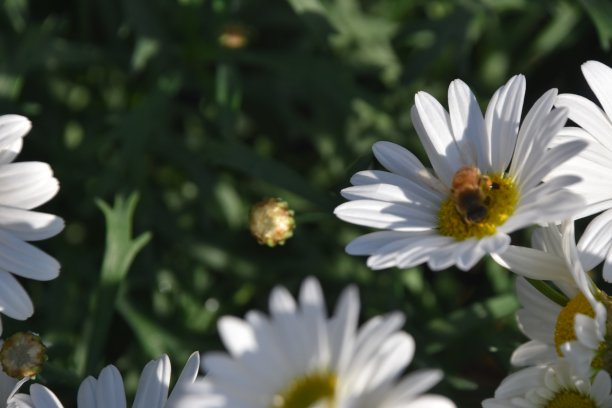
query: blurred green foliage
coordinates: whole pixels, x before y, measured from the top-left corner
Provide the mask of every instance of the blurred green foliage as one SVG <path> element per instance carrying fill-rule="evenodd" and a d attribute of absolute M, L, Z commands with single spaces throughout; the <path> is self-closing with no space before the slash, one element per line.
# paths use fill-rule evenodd
<path fill-rule="evenodd" d="M 425 90 L 444 102 L 449 81 L 459 77 L 469 84 L 484 107 L 495 89 L 517 72 L 527 75 L 527 107 L 549 87 L 589 95 L 578 66 L 588 58 L 611 64 L 612 12 L 606 0 L 557 1 L 499 0 L 333 0 L 244 1 L 232 0 L 92 0 L 51 1 L 5 0 L 0 7 L 0 112 L 25 114 L 34 124 L 19 160 L 49 161 L 61 183 L 61 193 L 43 209 L 66 218 L 65 232 L 40 245 L 63 263 L 61 277 L 51 282 L 24 282 L 35 303 L 36 315 L 26 322 L 5 321 L 5 335 L 23 327 L 39 332 L 50 346 L 50 360 L 39 380 L 51 387 L 70 405 L 83 374 L 96 374 L 102 366 L 114 362 L 124 374 L 129 392 L 133 392 L 140 371 L 147 360 L 168 352 L 178 371 L 190 352 L 221 349 L 215 325 L 221 314 L 242 315 L 251 308 L 266 310 L 269 290 L 282 283 L 295 293 L 304 276 L 315 275 L 321 280 L 331 308 L 343 287 L 354 282 L 361 288 L 362 318 L 401 309 L 407 316 L 406 330 L 417 339 L 417 355 L 411 368 L 440 366 L 447 375 L 435 391 L 447 394 L 461 407 L 479 406 L 508 372 L 510 352 L 524 339 L 516 328 L 513 276 L 486 258 L 471 272 L 450 270 L 434 273 L 425 269 L 369 271 L 363 258 L 346 256 L 343 245 L 367 230 L 338 221 L 331 212 L 342 200 L 338 193 L 355 171 L 377 166 L 369 149 L 376 140 L 389 140 L 404 145 L 425 160 L 408 115 L 416 91 Z M 90 348 L 84 330 L 99 299 L 100 273 L 105 246 L 105 224 L 95 198 L 111 202 L 114 196 L 139 191 L 140 199 L 133 221 L 134 236 L 149 230 L 153 235 L 110 301 L 106 300 L 108 327 L 103 349 L 84 367 L 78 351 Z M 247 231 L 249 206 L 269 195 L 287 199 L 297 216 L 296 233 L 283 247 L 259 246 Z"/>

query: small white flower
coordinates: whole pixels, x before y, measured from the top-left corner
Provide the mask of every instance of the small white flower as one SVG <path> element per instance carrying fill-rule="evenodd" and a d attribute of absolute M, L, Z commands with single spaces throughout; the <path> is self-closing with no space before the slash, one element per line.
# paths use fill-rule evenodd
<path fill-rule="evenodd" d="M 357 290 L 353 287 L 346 288 L 341 295 L 334 315 L 328 319 L 320 285 L 316 279 L 308 278 L 302 285 L 298 304 L 284 287 L 275 288 L 270 297 L 270 318 L 257 311 L 248 312 L 245 320 L 226 316 L 219 321 L 219 333 L 229 353 L 206 353 L 203 358 L 203 370 L 215 393 L 221 394 L 226 400 L 223 406 L 229 408 L 289 408 L 293 407 L 380 408 L 451 408 L 455 405 L 443 396 L 422 394 L 442 378 L 440 370 L 423 370 L 411 373 L 398 382 L 399 377 L 412 360 L 414 349 L 414 342 L 411 336 L 400 330 L 404 320 L 400 313 L 373 318 L 358 329 L 359 300 Z M 181 407 L 199 407 L 193 392 L 189 403 Z"/>
<path fill-rule="evenodd" d="M 495 397 L 482 402 L 483 408 L 606 408 L 612 407 L 611 383 L 610 377 L 605 371 L 600 371 L 591 381 L 589 377 L 584 377 L 574 371 L 571 366 L 565 360 L 558 360 L 556 363 L 526 368 L 512 374 L 504 379 L 495 392 Z"/>
<path fill-rule="evenodd" d="M 176 400 L 180 398 L 186 387 L 194 382 L 199 368 L 199 356 L 196 352 L 191 355 L 179 377 L 172 393 L 168 397 L 171 370 L 170 361 L 166 355 L 156 360 L 150 361 L 143 369 L 138 385 L 134 402 L 132 408 L 164 408 L 175 407 Z M 90 376 L 84 380 L 78 390 L 77 403 L 79 408 L 119 408 L 126 407 L 126 400 L 123 382 L 121 375 L 115 366 L 109 365 L 103 369 L 97 379 Z M 30 394 L 17 394 L 13 397 L 9 406 L 17 408 L 63 408 L 62 404 L 48 388 L 39 384 L 32 384 L 30 388 Z"/>
<path fill-rule="evenodd" d="M 33 314 L 33 305 L 27 293 L 13 275 L 36 280 L 50 280 L 58 277 L 60 265 L 57 261 L 39 249 L 27 242 L 46 239 L 59 233 L 63 228 L 64 224 L 62 219 L 54 215 L 32 211 L 52 198 L 59 189 L 58 181 L 53 176 L 52 170 L 46 163 L 36 162 L 12 162 L 22 148 L 22 139 L 32 127 L 27 118 L 16 115 L 0 115 L 0 300 L 0 309 L 4 315 L 23 321 Z"/>
<path fill-rule="evenodd" d="M 353 186 L 343 190 L 342 195 L 350 201 L 337 207 L 334 213 L 344 221 L 385 230 L 358 237 L 347 246 L 347 253 L 355 255 L 369 255 L 368 264 L 373 269 L 393 267 L 407 268 L 427 262 L 430 268 L 437 270 L 454 265 L 464 270 L 469 269 L 487 253 L 501 253 L 509 246 L 511 232 L 530 225 L 557 222 L 572 215 L 584 203 L 580 197 L 564 189 L 578 180 L 576 175 L 566 175 L 541 182 L 552 169 L 584 149 L 586 142 L 573 140 L 552 148 L 548 147 L 550 141 L 565 124 L 567 113 L 565 109 L 552 109 L 556 94 L 554 89 L 547 92 L 535 103 L 519 128 L 525 90 L 525 78 L 519 75 L 512 78 L 494 94 L 484 118 L 475 97 L 464 82 L 455 79 L 450 85 L 448 94 L 449 114 L 433 96 L 423 92 L 417 93 L 411 113 L 414 126 L 428 156 L 435 175 L 410 152 L 400 146 L 387 142 L 376 143 L 373 148 L 376 158 L 388 171 L 361 171 L 351 178 Z"/>
<path fill-rule="evenodd" d="M 564 302 L 557 303 L 546 296 L 521 277 L 517 281 L 517 296 L 522 307 L 517 313 L 517 318 L 520 328 L 530 341 L 518 347 L 513 354 L 511 360 L 514 365 L 532 365 L 551 362 L 562 357 L 569 360 L 577 372 L 586 377 L 589 373 L 602 369 L 611 369 L 604 364 L 607 355 L 612 355 L 604 340 L 606 325 L 606 309 L 600 300 L 608 296 L 595 286 L 582 267 L 581 256 L 576 247 L 573 222 L 564 222 L 561 229 L 554 225 L 535 231 L 533 239 L 533 249 L 511 246 L 503 254 L 493 256 L 500 264 L 516 273 L 530 278 L 553 283 L 560 292 L 560 296 Z"/>
<path fill-rule="evenodd" d="M 585 265 L 587 270 L 605 260 L 603 272 L 605 281 L 612 282 L 612 234 L 608 233 L 612 227 L 612 179 L 608 176 L 612 170 L 612 69 L 597 61 L 588 61 L 582 65 L 582 71 L 590 87 L 599 101 L 603 109 L 591 101 L 581 96 L 572 94 L 562 94 L 557 97 L 556 106 L 567 108 L 569 112 L 568 117 L 581 128 L 573 127 L 564 128 L 552 143 L 565 143 L 572 140 L 585 140 L 590 143 L 588 147 L 570 160 L 553 170 L 551 176 L 564 176 L 570 174 L 580 175 L 582 180 L 569 188 L 585 198 L 587 205 L 575 215 L 575 219 L 607 210 L 591 222 L 578 244 L 579 249 L 589 255 Z"/>

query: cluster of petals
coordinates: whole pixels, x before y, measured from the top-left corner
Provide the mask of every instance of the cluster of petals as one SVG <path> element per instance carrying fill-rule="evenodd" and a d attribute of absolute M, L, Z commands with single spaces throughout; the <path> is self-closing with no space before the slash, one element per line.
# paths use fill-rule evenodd
<path fill-rule="evenodd" d="M 333 316 L 328 319 L 321 287 L 315 278 L 307 278 L 302 285 L 298 303 L 284 287 L 278 287 L 273 290 L 269 301 L 270 317 L 258 311 L 249 311 L 244 320 L 233 317 L 223 317 L 218 324 L 219 332 L 228 352 L 212 352 L 204 355 L 202 365 L 206 380 L 198 380 L 182 394 L 181 407 L 206 407 L 197 396 L 207 387 L 225 399 L 222 407 L 247 408 L 291 407 L 291 391 L 300 396 L 300 385 L 308 390 L 313 406 L 332 406 L 342 408 L 378 407 L 383 408 L 401 407 L 406 408 L 451 408 L 456 405 L 443 396 L 422 394 L 441 380 L 442 371 L 431 369 L 415 371 L 401 379 L 399 377 L 411 362 L 415 349 L 412 337 L 400 329 L 405 321 L 400 313 L 374 317 L 358 328 L 358 319 L 360 304 L 357 289 L 348 286 L 341 295 Z M 323 387 L 316 387 L 318 383 L 328 384 Z"/>
<path fill-rule="evenodd" d="M 189 384 L 193 383 L 197 375 L 199 366 L 199 355 L 196 351 L 190 357 L 180 375 L 172 392 L 168 395 L 170 381 L 171 369 L 169 358 L 165 355 L 158 359 L 149 362 L 144 368 L 141 374 L 132 408 L 164 408 L 177 407 L 176 402 Z M 115 366 L 110 365 L 102 369 L 98 378 L 88 377 L 80 385 L 77 396 L 77 407 L 82 408 L 123 408 L 127 407 L 123 379 Z M 29 389 L 30 393 L 9 395 L 7 406 L 11 408 L 63 408 L 62 404 L 53 392 L 43 385 L 37 384 L 32 384 Z M 202 401 L 209 401 L 212 407 L 215 402 L 213 395 L 205 394 L 201 395 Z"/>
<path fill-rule="evenodd" d="M 64 221 L 57 216 L 31 210 L 50 200 L 58 192 L 59 184 L 48 164 L 40 162 L 13 162 L 23 146 L 23 137 L 29 132 L 31 125 L 27 118 L 17 115 L 0 115 L 0 254 L 0 312 L 15 319 L 24 320 L 33 314 L 33 305 L 27 293 L 14 276 L 37 280 L 51 280 L 59 275 L 60 264 L 53 258 L 28 242 L 43 240 L 58 234 L 64 227 Z"/>
<path fill-rule="evenodd" d="M 454 265 L 464 270 L 470 269 L 487 253 L 503 253 L 509 245 L 511 232 L 535 224 L 558 222 L 570 216 L 583 206 L 584 201 L 579 195 L 569 192 L 566 188 L 580 180 L 576 174 L 550 177 L 544 182 L 550 171 L 585 148 L 587 141 L 571 140 L 550 148 L 549 143 L 566 123 L 567 109 L 552 109 L 558 92 L 552 89 L 539 98 L 520 124 L 526 86 L 524 77 L 519 75 L 512 78 L 494 94 L 483 117 L 475 96 L 464 82 L 456 80 L 451 83 L 448 93 L 449 112 L 432 96 L 424 92 L 417 93 L 411 113 L 414 126 L 433 168 L 433 172 L 422 164 L 415 155 L 402 147 L 389 142 L 377 142 L 373 148 L 374 155 L 387 171 L 372 170 L 359 172 L 350 179 L 353 186 L 343 190 L 342 195 L 349 201 L 335 208 L 335 214 L 345 221 L 382 230 L 362 236 L 349 243 L 346 249 L 350 255 L 369 255 L 367 263 L 373 270 L 392 267 L 409 268 L 426 262 L 431 269 L 440 270 Z M 492 231 L 482 236 L 455 237 L 440 233 L 440 210 L 443 202 L 451 198 L 454 175 L 465 166 L 474 166 L 483 174 L 499 174 L 512 181 L 518 195 L 517 203 L 512 205 L 509 216 Z"/>

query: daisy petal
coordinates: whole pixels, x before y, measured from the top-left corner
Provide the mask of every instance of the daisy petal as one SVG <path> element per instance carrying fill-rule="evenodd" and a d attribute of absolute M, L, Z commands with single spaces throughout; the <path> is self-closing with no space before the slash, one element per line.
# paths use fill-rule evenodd
<path fill-rule="evenodd" d="M 133 408 L 163 408 L 167 399 L 171 370 L 170 361 L 167 355 L 163 355 L 161 358 L 149 362 L 143 369 L 136 393 L 135 399 L 133 404 Z"/>
<path fill-rule="evenodd" d="M 58 181 L 54 178 L 51 168 L 45 163 L 37 162 L 19 162 L 4 165 L 0 165 L 0 202 L 5 206 L 27 209 L 31 209 L 40 205 L 48 201 L 56 194 L 59 189 Z"/>
<path fill-rule="evenodd" d="M 335 209 L 334 213 L 341 219 L 355 224 L 377 228 L 383 228 L 392 229 L 398 231 L 422 231 L 431 229 L 437 227 L 437 217 L 436 213 L 426 208 L 407 204 L 403 205 L 371 200 L 357 200 L 342 204 Z"/>
<path fill-rule="evenodd" d="M 460 80 L 455 80 L 449 85 L 448 100 L 450 117 L 453 133 L 462 154 L 464 164 L 476 164 L 484 173 L 492 171 L 491 163 L 488 162 L 489 140 L 486 136 L 484 120 L 479 106 L 474 95 L 466 84 Z"/>
<path fill-rule="evenodd" d="M 18 320 L 24 320 L 32 316 L 34 311 L 32 301 L 27 293 L 13 275 L 0 269 L 0 311 L 4 314 Z"/>
<path fill-rule="evenodd" d="M 566 107 L 569 111 L 569 118 L 585 130 L 603 146 L 608 150 L 612 150 L 612 140 L 609 136 L 612 132 L 612 124 L 609 119 L 601 109 L 593 102 L 581 96 L 570 94 L 562 94 L 557 97 L 556 107 Z"/>
<path fill-rule="evenodd" d="M 56 260 L 37 248 L 15 237 L 11 234 L 5 231 L 0 229 L 0 268 L 30 279 L 45 281 L 58 277 L 60 265 Z"/>
<path fill-rule="evenodd" d="M 63 408 L 63 406 L 54 394 L 47 388 L 39 384 L 32 384 L 30 387 L 30 395 L 34 404 L 35 408 Z"/>
<path fill-rule="evenodd" d="M 612 118 L 612 99 L 610 99 L 610 95 L 612 95 L 612 69 L 600 62 L 596 61 L 588 61 L 583 64 L 581 68 L 585 78 L 598 99 L 609 118 Z"/>
<path fill-rule="evenodd" d="M 612 242 L 606 231 L 610 231 L 612 227 L 612 210 L 608 210 L 592 220 L 587 227 L 581 237 L 578 243 L 578 250 L 580 254 L 580 260 L 585 270 L 590 270 L 603 261 L 612 246 Z M 611 282 L 607 278 L 606 281 Z"/>
<path fill-rule="evenodd" d="M 490 140 L 490 162 L 494 171 L 505 171 L 510 162 L 517 138 L 522 110 L 526 86 L 525 79 L 522 75 L 518 75 L 511 78 L 503 87 L 499 89 L 495 96 L 489 104 L 485 116 L 485 124 Z"/>
<path fill-rule="evenodd" d="M 437 176 L 447 186 L 451 185 L 452 178 L 457 169 L 466 164 L 462 158 L 459 150 L 451 131 L 451 127 L 449 115 L 439 103 L 430 95 L 424 92 L 419 92 L 415 97 L 415 105 L 411 111 L 412 122 Z"/>

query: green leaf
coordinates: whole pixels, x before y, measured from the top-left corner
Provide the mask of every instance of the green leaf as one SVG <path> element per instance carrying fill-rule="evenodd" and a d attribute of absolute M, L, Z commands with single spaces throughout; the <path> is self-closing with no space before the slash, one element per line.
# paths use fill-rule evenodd
<path fill-rule="evenodd" d="M 139 194 L 133 193 L 126 199 L 120 196 L 116 198 L 113 208 L 101 200 L 95 200 L 105 217 L 107 230 L 106 241 L 106 248 L 101 269 L 100 281 L 96 292 L 93 296 L 92 309 L 84 328 L 83 342 L 76 352 L 75 358 L 77 362 L 78 370 L 81 375 L 92 373 L 96 370 L 98 364 L 108 336 L 108 331 L 115 306 L 117 295 L 120 285 L 124 280 L 135 257 L 142 248 L 147 244 L 151 237 L 150 233 L 144 233 L 132 239 L 132 221 Z"/>

